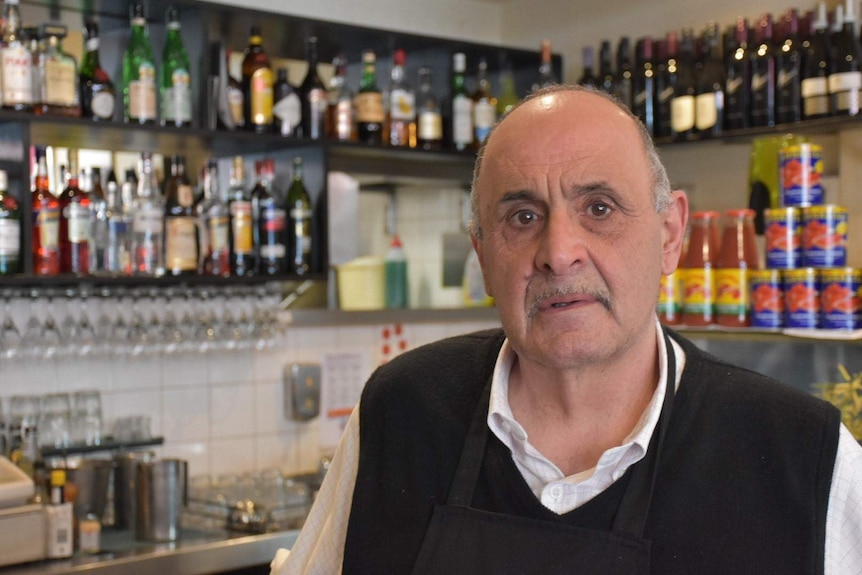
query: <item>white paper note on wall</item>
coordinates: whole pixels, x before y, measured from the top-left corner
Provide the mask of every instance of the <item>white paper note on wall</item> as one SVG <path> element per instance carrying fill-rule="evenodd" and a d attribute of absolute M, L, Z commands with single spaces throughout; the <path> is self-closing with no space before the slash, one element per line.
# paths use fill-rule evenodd
<path fill-rule="evenodd" d="M 344 351 L 324 353 L 322 360 L 321 416 L 319 444 L 322 452 L 331 452 L 335 449 L 353 409 L 357 404 L 366 381 L 373 371 L 373 366 L 370 352 L 366 350 Z"/>

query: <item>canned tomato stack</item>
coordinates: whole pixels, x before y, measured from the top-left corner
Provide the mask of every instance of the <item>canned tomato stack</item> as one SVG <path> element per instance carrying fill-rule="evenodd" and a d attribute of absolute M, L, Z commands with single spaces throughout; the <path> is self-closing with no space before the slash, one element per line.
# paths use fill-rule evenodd
<path fill-rule="evenodd" d="M 822 148 L 816 144 L 804 143 L 783 148 L 780 152 L 780 187 L 782 207 L 764 211 L 767 269 L 752 275 L 752 326 L 765 327 L 856 329 L 860 328 L 860 306 L 862 270 L 846 267 L 848 213 L 845 207 L 824 203 Z"/>

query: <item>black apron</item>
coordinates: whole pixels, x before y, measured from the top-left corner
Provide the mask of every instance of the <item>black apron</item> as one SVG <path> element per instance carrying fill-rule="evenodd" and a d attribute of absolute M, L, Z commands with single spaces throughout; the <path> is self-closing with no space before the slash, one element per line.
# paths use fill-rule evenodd
<path fill-rule="evenodd" d="M 481 468 L 489 431 L 487 426 L 491 381 L 486 385 L 475 412 L 460 457 L 446 505 L 436 505 L 413 571 L 414 575 L 427 574 L 553 574 L 603 575 L 620 573 L 647 575 L 650 571 L 650 542 L 642 537 L 652 495 L 660 448 L 669 423 L 675 389 L 675 361 L 669 338 L 664 334 L 668 358 L 665 396 L 656 430 L 653 434 L 645 457 L 627 471 L 631 474 L 610 532 L 573 526 L 536 519 L 495 513 L 470 507 Z"/>

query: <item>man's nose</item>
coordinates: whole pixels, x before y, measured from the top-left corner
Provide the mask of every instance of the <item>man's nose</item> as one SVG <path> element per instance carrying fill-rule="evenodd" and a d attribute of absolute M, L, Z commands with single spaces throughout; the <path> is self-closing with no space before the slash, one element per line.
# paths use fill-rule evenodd
<path fill-rule="evenodd" d="M 580 263 L 586 255 L 585 233 L 575 217 L 563 210 L 557 210 L 551 212 L 541 234 L 536 257 L 536 266 L 539 270 L 551 273 L 558 276 L 567 274 L 571 267 Z"/>

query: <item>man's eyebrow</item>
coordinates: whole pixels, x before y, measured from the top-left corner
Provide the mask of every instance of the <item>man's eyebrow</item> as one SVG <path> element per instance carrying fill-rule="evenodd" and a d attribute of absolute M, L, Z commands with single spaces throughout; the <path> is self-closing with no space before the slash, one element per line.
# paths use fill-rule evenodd
<path fill-rule="evenodd" d="M 540 201 L 539 195 L 534 192 L 526 190 L 515 190 L 503 194 L 498 201 L 498 205 L 523 201 Z"/>

